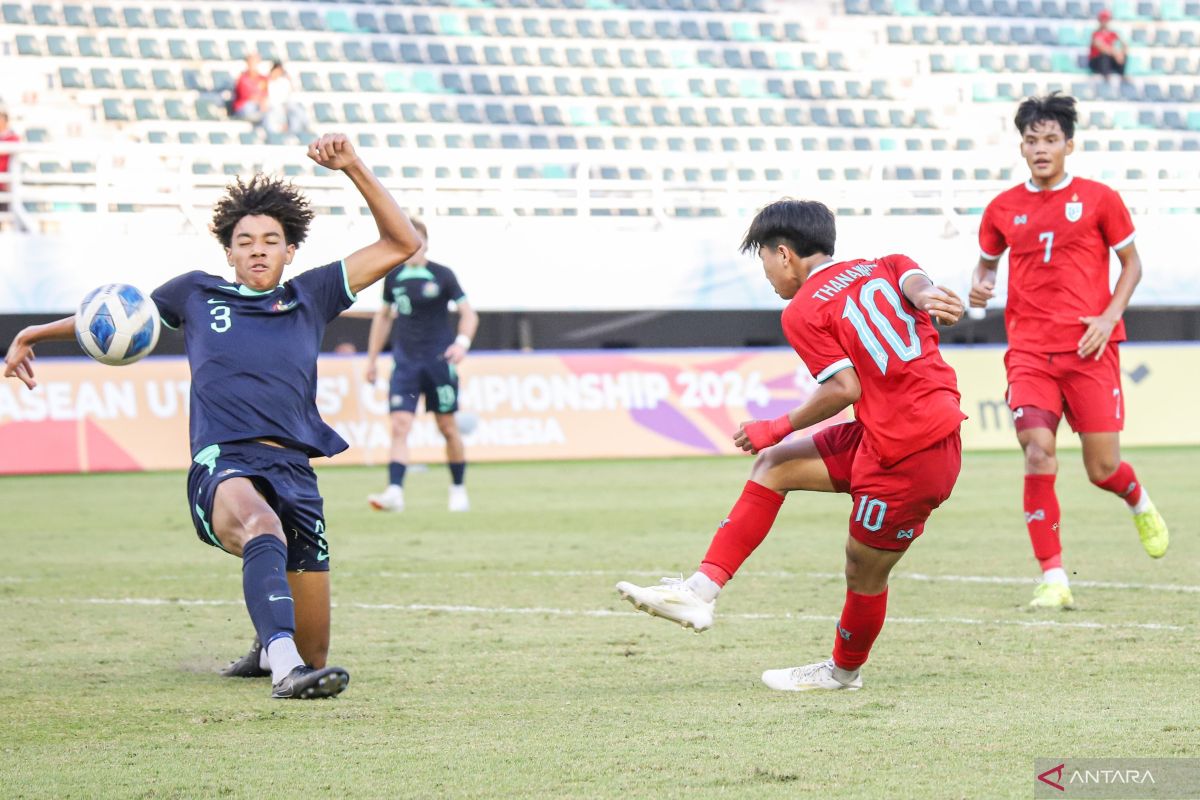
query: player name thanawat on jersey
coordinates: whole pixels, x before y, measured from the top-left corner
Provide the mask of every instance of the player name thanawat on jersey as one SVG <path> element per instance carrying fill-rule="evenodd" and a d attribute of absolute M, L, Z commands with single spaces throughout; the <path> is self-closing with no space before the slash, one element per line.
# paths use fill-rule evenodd
<path fill-rule="evenodd" d="M 813 293 L 813 297 L 824 302 L 832 299 L 840 292 L 853 284 L 855 280 L 859 278 L 870 277 L 877 267 L 876 263 L 862 263 L 845 270 L 830 279 Z"/>

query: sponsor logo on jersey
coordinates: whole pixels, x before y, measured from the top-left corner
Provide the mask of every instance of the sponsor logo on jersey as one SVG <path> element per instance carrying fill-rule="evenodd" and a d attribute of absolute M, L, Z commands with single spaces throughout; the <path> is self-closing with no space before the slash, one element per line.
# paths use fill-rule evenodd
<path fill-rule="evenodd" d="M 272 307 L 272 310 L 276 312 L 282 312 L 289 311 L 297 305 L 298 300 L 293 300 L 286 302 L 280 298 Z"/>
<path fill-rule="evenodd" d="M 1015 215 L 1013 219 L 1013 226 L 1027 224 L 1027 215 Z"/>
<path fill-rule="evenodd" d="M 437 283 L 433 282 L 426 282 L 422 287 L 422 295 L 427 298 L 435 298 L 439 293 L 439 287 Z"/>

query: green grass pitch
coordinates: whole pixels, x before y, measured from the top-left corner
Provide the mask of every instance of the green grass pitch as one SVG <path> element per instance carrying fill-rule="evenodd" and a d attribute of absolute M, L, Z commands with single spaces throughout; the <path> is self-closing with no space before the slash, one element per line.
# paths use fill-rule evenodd
<path fill-rule="evenodd" d="M 468 473 L 474 511 L 460 516 L 445 512 L 447 474 L 441 466 L 410 476 L 403 515 L 373 514 L 363 500 L 384 478 L 382 469 L 326 468 L 320 472 L 334 567 L 334 661 L 352 671 L 349 691 L 332 702 L 272 702 L 267 681 L 221 680 L 214 671 L 244 650 L 252 631 L 241 600 L 240 562 L 198 542 L 187 519 L 182 473 L 3 478 L 0 595 L 6 674 L 0 685 L 0 796 L 22 798 L 361 797 L 365 798 L 926 797 L 1030 797 L 1034 757 L 1197 756 L 1200 733 L 1196 612 L 1200 594 L 1196 448 L 1126 452 L 1173 529 L 1172 549 L 1161 562 L 1146 558 L 1120 501 L 1088 485 L 1076 452 L 1063 453 L 1059 487 L 1064 515 L 1065 560 L 1079 608 L 1071 612 L 1026 612 L 1036 570 L 1021 517 L 1019 454 L 968 454 L 955 495 L 935 516 L 892 580 L 889 619 L 865 669 L 863 691 L 782 696 L 760 685 L 760 671 L 827 658 L 845 590 L 840 574 L 849 502 L 845 496 L 796 494 L 788 500 L 773 533 L 723 594 L 715 628 L 701 636 L 633 612 L 611 588 L 622 577 L 644 582 L 693 569 L 748 475 L 749 458 L 472 466 Z"/>

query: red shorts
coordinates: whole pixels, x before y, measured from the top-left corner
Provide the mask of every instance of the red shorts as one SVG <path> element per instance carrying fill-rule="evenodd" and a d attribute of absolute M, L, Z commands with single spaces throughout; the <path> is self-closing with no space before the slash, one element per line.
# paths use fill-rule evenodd
<path fill-rule="evenodd" d="M 861 422 L 851 422 L 825 428 L 814 435 L 813 440 L 828 470 L 835 489 L 852 495 L 853 501 L 849 532 L 857 540 L 874 548 L 896 551 L 906 550 L 921 533 L 930 514 L 950 496 L 961 468 L 961 441 L 958 429 L 939 441 L 886 468 L 881 465 L 879 456 L 866 437 Z"/>
<path fill-rule="evenodd" d="M 1099 361 L 1092 358 L 1081 359 L 1075 352 L 1044 354 L 1010 349 L 1005 356 L 1008 383 L 1007 402 L 1014 414 L 1023 406 L 1037 407 L 1060 417 L 1065 415 L 1073 430 L 1078 433 L 1118 432 L 1124 429 L 1124 407 L 1118 346 L 1110 342 Z"/>

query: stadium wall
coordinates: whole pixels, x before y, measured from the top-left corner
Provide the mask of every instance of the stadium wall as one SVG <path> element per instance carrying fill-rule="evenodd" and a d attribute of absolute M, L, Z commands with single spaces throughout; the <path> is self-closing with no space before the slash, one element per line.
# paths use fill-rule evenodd
<path fill-rule="evenodd" d="M 756 350 L 657 350 L 474 355 L 462 364 L 461 404 L 475 429 L 465 438 L 473 461 L 685 456 L 734 454 L 730 436 L 741 420 L 776 416 L 806 400 L 815 384 L 790 351 L 775 348 Z M 49 358 L 38 361 L 39 388 L 31 392 L 14 381 L 0 382 L 0 474 L 176 469 L 188 466 L 188 367 L 184 358 L 155 357 L 117 370 L 83 358 Z M 1189 423 L 1191 410 L 1182 403 L 1200 366 L 1200 345 L 1131 345 L 1122 347 L 1127 424 L 1122 443 L 1129 445 L 1200 444 L 1200 429 Z M 385 464 L 389 442 L 386 381 L 367 386 L 363 356 L 323 356 L 319 363 L 318 409 L 352 446 L 332 464 Z M 1004 403 L 1005 382 L 1001 347 L 947 347 L 946 356 L 957 371 L 966 414 L 962 440 L 966 449 L 1014 449 L 1016 442 Z M 420 416 L 410 439 L 414 462 L 442 461 L 442 442 L 431 417 Z M 1076 445 L 1065 426 L 1059 434 L 1064 447 Z"/>

